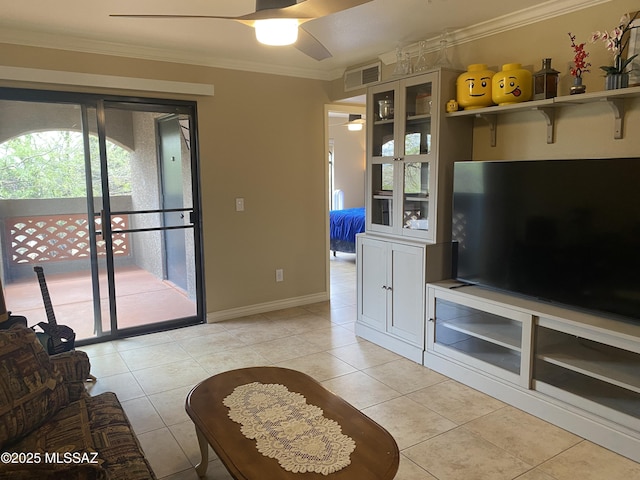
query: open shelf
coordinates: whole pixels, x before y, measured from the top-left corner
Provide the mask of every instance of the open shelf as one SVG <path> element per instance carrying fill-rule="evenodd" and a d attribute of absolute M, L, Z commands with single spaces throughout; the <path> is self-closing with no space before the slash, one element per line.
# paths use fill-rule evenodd
<path fill-rule="evenodd" d="M 448 113 L 445 115 L 448 117 L 472 116 L 485 115 L 496 115 L 502 113 L 510 113 L 522 111 L 533 111 L 545 107 L 553 107 L 556 99 L 546 99 L 544 100 L 537 100 L 517 103 L 506 105 L 500 105 L 464 110 Z"/>
<path fill-rule="evenodd" d="M 609 90 L 593 92 L 575 95 L 558 96 L 553 99 L 555 104 L 577 104 L 609 101 L 613 99 L 620 99 L 640 96 L 640 86 L 631 87 L 613 90 Z"/>
<path fill-rule="evenodd" d="M 538 326 L 539 331 L 538 336 L 540 345 L 536 351 L 536 358 L 563 368 L 595 379 L 599 381 L 629 390 L 640 395 L 640 354 L 631 352 L 608 345 Z"/>
<path fill-rule="evenodd" d="M 555 121 L 555 108 L 592 103 L 605 102 L 611 107 L 614 117 L 614 139 L 623 139 L 623 124 L 625 112 L 624 99 L 640 97 L 640 87 L 630 87 L 625 89 L 610 90 L 574 95 L 560 96 L 550 99 L 531 101 L 508 105 L 487 107 L 453 112 L 446 114 L 447 117 L 466 117 L 473 116 L 481 119 L 489 124 L 491 135 L 491 146 L 496 146 L 497 115 L 527 111 L 539 111 L 543 116 L 547 124 L 547 143 L 554 143 L 555 139 L 554 127 Z"/>
<path fill-rule="evenodd" d="M 604 382 L 590 376 L 566 369 L 550 363 L 537 360 L 534 369 L 535 375 L 534 386 L 535 390 L 595 413 L 606 417 L 640 431 L 640 394 L 636 392 Z"/>

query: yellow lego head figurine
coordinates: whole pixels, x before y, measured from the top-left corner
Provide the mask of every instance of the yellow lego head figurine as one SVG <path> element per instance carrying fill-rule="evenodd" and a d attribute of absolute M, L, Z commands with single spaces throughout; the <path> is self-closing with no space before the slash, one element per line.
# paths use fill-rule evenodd
<path fill-rule="evenodd" d="M 492 93 L 493 101 L 499 105 L 504 105 L 523 102 L 531 100 L 532 96 L 532 74 L 527 70 L 521 68 L 521 64 L 516 63 L 504 64 L 502 70 L 493 76 L 492 85 Z"/>
<path fill-rule="evenodd" d="M 468 71 L 459 76 L 456 83 L 457 99 L 458 104 L 466 110 L 469 109 L 481 108 L 493 105 L 492 92 L 492 79 L 495 73 L 487 69 L 487 65 L 483 64 L 473 64 L 468 66 Z"/>

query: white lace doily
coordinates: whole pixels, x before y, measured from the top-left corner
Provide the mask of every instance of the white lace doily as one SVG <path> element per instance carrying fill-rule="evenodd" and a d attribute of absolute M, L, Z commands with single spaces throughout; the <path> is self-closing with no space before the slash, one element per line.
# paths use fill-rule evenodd
<path fill-rule="evenodd" d="M 277 460 L 283 469 L 296 473 L 312 472 L 327 475 L 335 472 L 350 464 L 350 454 L 355 450 L 355 441 L 342 433 L 338 423 L 323 416 L 322 408 L 307 404 L 303 395 L 289 391 L 285 386 L 278 384 L 264 384 L 255 382 L 237 387 L 223 400 L 223 404 L 229 408 L 229 418 L 242 425 L 241 431 L 247 438 L 256 440 L 256 447 L 261 454 Z"/>

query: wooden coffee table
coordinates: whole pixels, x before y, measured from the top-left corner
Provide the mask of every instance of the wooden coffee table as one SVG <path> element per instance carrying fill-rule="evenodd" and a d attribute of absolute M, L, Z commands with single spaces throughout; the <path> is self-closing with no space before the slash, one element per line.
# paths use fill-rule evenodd
<path fill-rule="evenodd" d="M 204 477 L 208 464 L 208 444 L 213 449 L 234 479 L 239 480 L 270 479 L 318 480 L 322 479 L 341 480 L 390 480 L 395 477 L 399 462 L 399 452 L 396 442 L 386 430 L 341 398 L 330 392 L 308 375 L 294 370 L 274 367 L 252 367 L 225 372 L 206 379 L 191 390 L 186 399 L 186 410 L 195 425 L 201 453 L 201 462 L 195 467 L 199 476 Z M 237 387 L 253 382 L 284 385 L 291 391 L 303 395 L 308 403 L 322 409 L 326 418 L 333 420 L 341 426 L 343 433 L 355 441 L 356 447 L 350 456 L 351 462 L 348 466 L 328 475 L 317 473 L 292 473 L 282 468 L 276 459 L 266 457 L 257 450 L 255 440 L 244 437 L 239 425 L 228 417 L 229 410 L 222 402 Z"/>

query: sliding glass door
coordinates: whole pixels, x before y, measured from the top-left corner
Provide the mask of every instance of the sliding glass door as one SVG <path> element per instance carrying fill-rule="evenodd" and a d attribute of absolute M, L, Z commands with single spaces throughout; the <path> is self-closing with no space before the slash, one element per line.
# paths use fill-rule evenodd
<path fill-rule="evenodd" d="M 0 89 L 0 215 L 5 226 L 2 236 L 2 275 L 8 308 L 16 314 L 27 316 L 30 325 L 51 320 L 44 312 L 43 301 L 33 267 L 43 267 L 57 323 L 72 327 L 82 343 L 204 321 L 204 306 L 198 183 L 198 168 L 195 103 L 159 101 L 8 89 Z"/>

